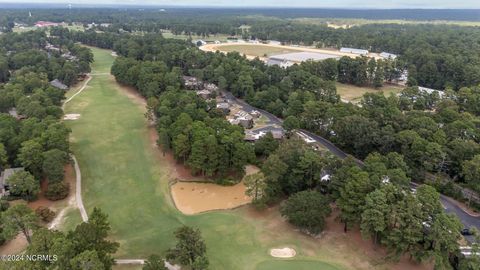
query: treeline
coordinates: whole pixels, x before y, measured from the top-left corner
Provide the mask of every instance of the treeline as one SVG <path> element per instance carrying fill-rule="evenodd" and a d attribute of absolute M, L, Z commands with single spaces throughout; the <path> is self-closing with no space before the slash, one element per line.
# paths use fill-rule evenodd
<path fill-rule="evenodd" d="M 2 70 L 4 84 L 0 84 L 0 169 L 15 167 L 23 167 L 27 172 L 17 173 L 12 176 L 9 182 L 11 189 L 9 194 L 13 197 L 22 197 L 29 200 L 35 199 L 40 187 L 40 182 L 44 179 L 48 179 L 49 185 L 46 194 L 47 198 L 54 200 L 65 198 L 68 194 L 68 185 L 63 182 L 64 176 L 64 166 L 69 160 L 69 145 L 68 138 L 70 131 L 59 119 L 64 115 L 61 106 L 65 91 L 54 87 L 49 84 L 50 80 L 62 74 L 72 79 L 71 83 L 75 82 L 78 74 L 85 71 L 92 60 L 91 53 L 70 41 L 65 47 L 88 65 L 82 69 L 74 63 L 66 61 L 59 53 L 47 52 L 45 48 L 47 40 L 60 45 L 58 42 L 53 42 L 53 38 L 47 38 L 44 32 L 28 32 L 21 34 L 12 33 L 0 35 L 1 53 L 0 59 L 4 59 L 6 63 Z"/>
<path fill-rule="evenodd" d="M 127 58 L 121 57 L 117 58 L 112 67 L 112 73 L 120 83 L 136 87 L 140 93 L 149 99 L 149 108 L 151 112 L 157 119 L 157 127 L 159 135 L 159 143 L 164 151 L 172 149 L 176 159 L 188 165 L 194 174 L 225 177 L 232 172 L 242 176 L 246 164 L 255 160 L 254 148 L 244 142 L 244 132 L 240 126 L 232 125 L 226 120 L 221 112 L 216 110 L 214 102 L 209 104 L 193 92 L 183 90 L 182 71 L 177 65 L 176 56 L 188 47 L 182 42 L 175 42 L 159 38 L 154 43 L 142 42 L 146 47 L 155 44 L 155 51 L 143 50 L 140 46 L 135 50 L 119 48 L 123 45 L 115 45 L 119 53 L 128 56 Z M 154 58 L 158 61 L 148 61 L 134 60 L 144 58 Z M 131 44 L 131 39 L 127 45 Z"/>
<path fill-rule="evenodd" d="M 68 86 L 73 85 L 77 80 L 78 74 L 91 71 L 89 65 L 93 60 L 93 56 L 89 49 L 75 44 L 71 41 L 57 39 L 53 37 L 47 38 L 46 33 L 42 31 L 30 31 L 22 34 L 14 33 L 9 33 L 0 36 L 0 42 L 2 46 L 0 50 L 0 82 L 7 82 L 13 70 L 19 70 L 23 73 L 31 72 L 45 75 L 46 79 L 51 80 L 58 79 Z M 62 56 L 65 53 L 69 53 L 77 59 L 72 61 Z M 55 45 L 57 50 L 50 50 L 45 48 L 48 43 Z"/>
<path fill-rule="evenodd" d="M 400 60 L 406 64 L 405 68 L 410 68 L 409 76 L 421 86 L 439 89 L 449 88 L 458 89 L 465 86 L 477 85 L 480 81 L 480 57 L 478 53 L 479 49 L 480 31 L 475 27 L 468 27 L 441 25 L 422 25 L 378 24 L 366 25 L 344 29 L 334 29 L 324 26 L 303 24 L 284 21 L 273 21 L 260 24 L 254 24 L 250 30 L 251 35 L 261 39 L 271 39 L 289 43 L 310 45 L 315 44 L 319 47 L 331 47 L 335 48 L 346 47 L 362 48 L 375 52 L 380 52 L 384 51 L 400 55 Z"/>
<path fill-rule="evenodd" d="M 410 178 L 407 176 L 409 169 L 401 154 L 391 153 L 384 155 L 374 153 L 365 158 L 365 165 L 361 168 L 350 158 L 341 161 L 328 155 L 322 156 L 299 140 L 292 139 L 283 142 L 268 158 L 262 166 L 262 174 L 253 181 L 247 183 L 247 189 L 255 190 L 257 195 L 254 199 L 256 202 L 267 203 L 288 197 L 282 204 L 281 213 L 290 222 L 306 232 L 315 235 L 321 232 L 325 226 L 325 219 L 332 211 L 330 204 L 335 202 L 340 211 L 340 219 L 345 225 L 345 231 L 359 227 L 364 237 L 372 239 L 374 243 L 383 245 L 387 248 L 390 258 L 399 258 L 404 255 L 408 255 L 417 262 L 435 260 L 435 267 L 447 269 L 458 262 L 449 260 L 459 255 L 458 242 L 462 225 L 456 217 L 445 213 L 440 203 L 440 196 L 430 185 L 419 186 L 414 192 L 410 188 Z"/>
<path fill-rule="evenodd" d="M 26 259 L 14 259 L 16 255 L 11 255 L 12 259 L 0 260 L 0 267 L 3 269 L 15 270 L 32 269 L 58 269 L 62 270 L 79 269 L 111 269 L 114 264 L 113 254 L 117 251 L 119 244 L 107 239 L 111 230 L 106 214 L 105 214 L 95 207 L 89 217 L 89 221 L 79 224 L 72 230 L 65 232 L 54 230 L 49 230 L 40 226 L 40 222 L 34 212 L 24 204 L 18 204 L 13 206 L 1 213 L 2 226 L 4 233 L 8 235 L 8 239 L 13 239 L 19 233 L 23 234 L 29 244 L 24 253 L 17 256 L 22 256 Z M 27 259 L 29 256 L 36 259 Z"/>
<path fill-rule="evenodd" d="M 143 37 L 134 36 L 121 38 L 116 46 L 122 55 L 144 60 L 144 66 L 137 65 L 137 60 L 118 58 L 117 62 L 126 61 L 123 65 L 125 75 L 118 78 L 121 82 L 135 86 L 147 97 L 157 95 L 166 90 L 168 82 L 176 79 L 175 86 L 180 84 L 179 74 L 192 75 L 204 80 L 212 82 L 246 100 L 253 105 L 289 120 L 289 126 L 296 128 L 301 127 L 328 138 L 347 152 L 360 158 L 364 158 L 375 151 L 384 154 L 395 152 L 403 154 L 410 168 L 409 175 L 422 182 L 429 174 L 446 173 L 460 183 L 464 183 L 472 187 L 478 186 L 478 182 L 464 168 L 466 164 L 472 164 L 475 156 L 479 154 L 479 91 L 477 87 L 464 88 L 457 92 L 446 91 L 442 100 L 438 94 L 419 91 L 416 87 L 407 88 L 398 96 L 385 97 L 381 94 L 366 94 L 361 103 L 362 107 L 340 102 L 332 78 L 339 76 L 338 69 L 339 65 L 336 61 L 308 62 L 285 69 L 275 66 L 266 66 L 262 61 L 254 60 L 250 61 L 236 53 L 223 54 L 219 53 L 205 53 L 195 49 L 186 42 L 163 39 L 159 36 L 147 35 Z M 163 42 L 168 45 L 168 52 L 156 45 Z M 175 67 L 176 76 L 173 70 L 165 67 Z M 365 61 L 360 59 L 347 61 Z M 366 72 L 368 79 L 368 61 Z"/>

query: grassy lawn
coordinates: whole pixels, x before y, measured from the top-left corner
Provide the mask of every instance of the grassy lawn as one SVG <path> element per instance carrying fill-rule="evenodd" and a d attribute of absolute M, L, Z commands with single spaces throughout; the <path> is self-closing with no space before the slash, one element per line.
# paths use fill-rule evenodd
<path fill-rule="evenodd" d="M 300 260 L 293 261 L 291 260 L 268 260 L 270 261 L 265 261 L 261 263 L 257 266 L 256 270 L 280 270 L 278 269 L 285 270 L 338 270 L 339 268 L 325 263 L 316 261 Z"/>
<path fill-rule="evenodd" d="M 402 91 L 405 87 L 393 85 L 385 85 L 381 88 L 377 89 L 366 87 L 360 87 L 353 85 L 338 83 L 336 82 L 337 92 L 341 97 L 344 100 L 352 102 L 359 102 L 365 93 L 374 93 L 383 92 L 386 97 L 390 96 L 390 94 L 396 94 Z"/>
<path fill-rule="evenodd" d="M 297 50 L 275 47 L 276 46 L 260 45 L 254 45 L 250 44 L 240 45 L 235 44 L 229 45 L 230 44 L 222 45 L 218 49 L 224 52 L 238 52 L 242 54 L 246 54 L 247 55 L 257 57 L 255 56 L 261 57 L 281 54 L 297 52 L 301 52 L 303 50 Z"/>
<path fill-rule="evenodd" d="M 38 29 L 43 29 L 33 26 L 28 26 L 26 27 L 15 27 L 11 30 L 14 32 L 16 32 L 20 33 L 30 31 L 34 31 Z M 83 31 L 85 30 L 83 26 L 83 25 L 68 25 L 64 27 L 68 28 L 71 31 Z"/>
<path fill-rule="evenodd" d="M 351 269 L 390 269 L 373 265 L 373 260 L 365 256 L 359 248 L 350 244 L 347 236 L 334 233 L 329 237 L 317 239 L 299 233 L 281 218 L 276 207 L 259 212 L 247 207 L 226 211 L 219 211 L 187 216 L 178 211 L 174 206 L 170 197 L 168 181 L 172 179 L 173 165 L 152 145 L 151 132 L 143 115 L 144 106 L 134 102 L 110 75 L 94 75 L 87 88 L 66 106 L 66 113 L 78 113 L 82 116 L 77 120 L 67 122 L 72 131 L 71 137 L 72 149 L 78 160 L 82 173 L 82 192 L 87 211 L 91 212 L 94 207 L 99 207 L 108 214 L 112 229 L 112 238 L 120 243 L 120 248 L 115 258 L 147 258 L 151 253 L 164 254 L 165 250 L 174 245 L 173 231 L 183 224 L 200 228 L 207 245 L 211 270 L 316 269 L 336 270 Z M 103 73 L 108 71 L 113 61 L 110 51 L 93 48 L 95 60 L 92 66 L 92 73 Z M 297 257 L 287 261 L 273 259 L 269 254 L 269 249 L 288 245 L 297 251 Z M 69 229 L 80 222 L 78 211 L 68 211 L 64 228 Z M 116 270 L 131 269 L 138 269 L 138 267 L 116 266 Z"/>

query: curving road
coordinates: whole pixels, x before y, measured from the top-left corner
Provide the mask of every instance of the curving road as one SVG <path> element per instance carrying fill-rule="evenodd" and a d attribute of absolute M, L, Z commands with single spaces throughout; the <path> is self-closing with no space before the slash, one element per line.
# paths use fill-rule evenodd
<path fill-rule="evenodd" d="M 446 212 L 454 214 L 458 217 L 466 229 L 467 228 L 475 227 L 480 230 L 480 217 L 471 216 L 471 215 L 467 213 L 460 207 L 450 201 L 454 199 L 441 195 L 440 199 L 443 206 Z M 281 127 L 283 120 L 272 114 L 266 111 L 252 106 L 244 101 L 233 96 L 230 92 L 222 91 L 225 99 L 242 107 L 244 111 L 250 112 L 255 110 L 261 112 L 264 116 L 268 118 L 269 124 Z M 299 132 L 302 132 L 312 138 L 317 143 L 321 145 L 325 148 L 329 150 L 334 155 L 341 159 L 351 156 L 343 151 L 328 140 L 316 134 L 306 130 L 300 129 Z M 354 157 L 356 162 L 359 166 L 363 166 L 364 162 Z M 472 241 L 474 238 L 467 236 L 467 240 Z M 413 186 L 417 186 L 417 184 L 412 183 Z"/>

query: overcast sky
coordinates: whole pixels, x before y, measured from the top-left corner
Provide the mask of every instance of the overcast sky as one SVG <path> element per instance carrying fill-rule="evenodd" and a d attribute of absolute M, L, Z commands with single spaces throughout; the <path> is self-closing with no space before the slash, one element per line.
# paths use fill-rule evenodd
<path fill-rule="evenodd" d="M 333 7 L 344 8 L 459 8 L 476 9 L 480 8 L 480 0 L 462 0 L 464 1 L 453 0 L 364 0 L 360 1 L 356 0 L 234 0 L 236 1 L 228 0 L 135 0 L 77 0 L 73 1 L 63 0 L 0 0 L 0 3 L 17 3 L 21 2 L 32 3 L 71 3 L 72 5 L 79 4 L 115 4 L 158 5 L 205 6 L 216 6 L 223 7 L 227 6 L 238 7 L 317 7 L 335 8 Z"/>

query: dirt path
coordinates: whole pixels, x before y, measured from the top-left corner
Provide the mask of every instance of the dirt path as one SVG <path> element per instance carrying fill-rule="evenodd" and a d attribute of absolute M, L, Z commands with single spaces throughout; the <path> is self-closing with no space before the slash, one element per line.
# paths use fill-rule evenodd
<path fill-rule="evenodd" d="M 81 180 L 82 180 L 80 168 L 77 161 L 75 156 L 72 153 L 71 157 L 74 162 L 74 166 L 76 175 L 76 195 L 75 197 L 76 201 L 76 205 L 80 212 L 83 221 L 86 222 L 88 221 L 88 216 L 84 206 L 82 197 L 81 192 Z"/>
<path fill-rule="evenodd" d="M 86 87 L 90 81 L 92 79 L 91 74 L 87 74 L 88 78 L 84 83 L 83 85 L 76 93 L 66 100 L 64 102 L 62 106 L 62 110 L 64 110 L 65 105 L 69 102 L 76 96 L 82 92 Z"/>
<path fill-rule="evenodd" d="M 141 259 L 119 259 L 115 260 L 115 263 L 121 265 L 143 265 L 145 262 L 145 260 Z M 168 270 L 178 270 L 182 269 L 177 265 L 173 265 L 165 261 L 165 268 L 166 266 Z"/>

